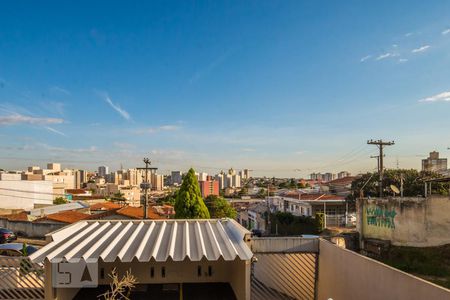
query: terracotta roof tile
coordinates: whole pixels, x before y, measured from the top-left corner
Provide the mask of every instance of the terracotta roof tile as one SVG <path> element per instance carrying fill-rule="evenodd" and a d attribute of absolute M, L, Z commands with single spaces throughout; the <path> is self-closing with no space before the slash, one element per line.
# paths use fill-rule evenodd
<path fill-rule="evenodd" d="M 123 207 L 122 205 L 116 203 L 110 202 L 104 202 L 100 203 L 97 203 L 90 206 L 90 210 L 99 210 L 106 211 L 113 210 L 117 210 Z"/>
<path fill-rule="evenodd" d="M 141 207 L 137 207 L 127 206 L 120 209 L 116 212 L 117 214 L 136 219 L 143 219 L 143 208 Z M 153 207 L 148 207 L 147 212 L 148 219 L 165 219 L 154 211 Z"/>
<path fill-rule="evenodd" d="M 18 213 L 6 215 L 1 216 L 1 218 L 6 219 L 10 221 L 29 221 L 29 215 L 25 212 L 22 212 Z"/>
<path fill-rule="evenodd" d="M 337 179 L 327 182 L 327 184 L 345 185 L 351 184 L 357 177 L 355 176 L 350 176 L 346 177 Z"/>
<path fill-rule="evenodd" d="M 77 222 L 81 220 L 92 218 L 92 216 L 87 214 L 81 213 L 77 211 L 65 211 L 57 213 L 48 215 L 42 218 L 35 220 L 35 222 L 43 221 L 48 220 L 54 221 L 71 224 Z"/>

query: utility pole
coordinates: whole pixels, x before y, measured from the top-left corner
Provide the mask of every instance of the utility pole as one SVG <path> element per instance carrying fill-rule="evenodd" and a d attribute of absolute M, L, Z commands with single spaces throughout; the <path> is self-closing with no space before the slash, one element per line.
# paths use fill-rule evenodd
<path fill-rule="evenodd" d="M 271 233 L 271 222 L 270 217 L 271 219 L 270 204 L 270 198 L 269 200 L 270 194 L 270 183 L 268 183 L 267 194 L 267 198 L 266 202 L 267 208 L 267 229 L 269 236 Z"/>
<path fill-rule="evenodd" d="M 379 156 L 377 155 L 375 156 L 370 156 L 370 158 L 376 158 L 377 160 L 377 170 L 381 169 L 380 168 L 380 163 Z"/>
<path fill-rule="evenodd" d="M 395 144 L 395 142 L 393 141 L 386 142 L 380 139 L 381 140 L 372 140 L 372 139 L 366 142 L 370 145 L 374 145 L 378 146 L 379 150 L 379 164 L 378 168 L 379 176 L 379 197 L 382 198 L 383 194 L 383 184 L 382 186 L 383 180 L 383 174 L 384 170 L 383 161 L 384 154 L 383 153 L 383 148 L 386 146 L 390 146 Z"/>
<path fill-rule="evenodd" d="M 148 171 L 150 170 L 149 165 L 151 165 L 151 163 L 149 159 L 148 158 L 144 158 L 143 161 L 145 164 L 145 168 L 136 168 L 139 170 L 145 170 L 145 175 L 144 182 L 142 182 L 140 186 L 144 191 L 144 196 L 143 211 L 144 219 L 147 219 L 147 215 L 148 195 L 148 190 L 151 186 L 151 185 L 148 180 Z"/>

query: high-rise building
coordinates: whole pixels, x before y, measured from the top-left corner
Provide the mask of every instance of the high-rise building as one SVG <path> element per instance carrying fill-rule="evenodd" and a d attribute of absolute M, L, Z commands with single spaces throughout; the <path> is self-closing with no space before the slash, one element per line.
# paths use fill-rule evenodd
<path fill-rule="evenodd" d="M 228 171 L 228 174 L 231 175 L 236 175 L 236 171 L 232 168 L 231 167 Z"/>
<path fill-rule="evenodd" d="M 75 180 L 75 187 L 78 189 L 82 187 L 84 183 L 85 183 L 88 181 L 87 178 L 87 171 L 85 170 L 74 170 Z"/>
<path fill-rule="evenodd" d="M 422 171 L 424 171 L 443 172 L 447 170 L 447 158 L 439 158 L 439 152 L 435 151 L 431 152 L 428 158 L 422 160 Z"/>
<path fill-rule="evenodd" d="M 98 169 L 98 176 L 102 177 L 106 177 L 107 174 L 109 174 L 109 168 L 106 166 L 99 166 Z"/>
<path fill-rule="evenodd" d="M 342 171 L 337 174 L 338 179 L 339 179 L 351 176 L 351 173 L 350 173 L 346 171 Z"/>
<path fill-rule="evenodd" d="M 218 183 L 219 185 L 219 189 L 221 190 L 226 188 L 226 178 L 224 174 L 223 175 L 223 171 L 222 173 L 215 175 L 215 179 Z"/>
<path fill-rule="evenodd" d="M 335 174 L 328 172 L 322 175 L 322 179 L 324 182 L 328 182 L 333 180 L 336 179 L 336 174 Z"/>
<path fill-rule="evenodd" d="M 250 174 L 250 170 L 246 169 L 245 169 L 241 171 L 240 172 L 241 179 L 244 179 L 245 180 L 250 178 L 251 177 Z"/>
<path fill-rule="evenodd" d="M 327 182 L 332 180 L 336 179 L 336 174 L 335 174 L 328 172 L 326 173 L 314 173 L 310 174 L 310 178 L 311 180 Z"/>
<path fill-rule="evenodd" d="M 50 170 L 52 171 L 50 172 L 57 172 L 61 171 L 61 164 L 59 163 L 48 163 L 47 165 L 47 169 Z"/>
<path fill-rule="evenodd" d="M 209 196 L 210 195 L 214 195 L 218 196 L 219 194 L 219 182 L 215 180 L 212 180 L 212 178 L 208 178 L 208 180 L 203 181 L 199 181 L 200 190 L 203 198 L 205 198 Z"/>
<path fill-rule="evenodd" d="M 152 190 L 160 191 L 161 190 L 164 188 L 164 177 L 165 176 L 154 173 L 150 175 L 151 185 Z"/>
<path fill-rule="evenodd" d="M 207 179 L 208 174 L 203 172 L 197 174 L 196 172 L 197 178 L 197 180 L 200 181 L 206 181 Z"/>
<path fill-rule="evenodd" d="M 178 184 L 176 185 L 181 185 L 182 181 L 182 172 L 180 171 L 172 171 L 171 174 L 171 184 L 173 185 Z"/>

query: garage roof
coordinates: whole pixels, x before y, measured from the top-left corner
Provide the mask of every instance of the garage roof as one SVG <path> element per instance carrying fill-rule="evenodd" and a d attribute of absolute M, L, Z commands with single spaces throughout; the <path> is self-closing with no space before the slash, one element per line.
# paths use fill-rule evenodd
<path fill-rule="evenodd" d="M 251 233 L 232 219 L 210 219 L 206 220 L 118 220 L 111 221 L 91 220 L 81 221 L 50 234 L 51 242 L 30 256 L 32 262 L 41 262 L 47 259 L 52 262 L 59 262 L 65 260 L 72 262 L 84 261 L 94 262 L 100 259 L 106 262 L 112 262 L 117 259 L 123 262 L 131 262 L 134 258 L 141 262 L 147 262 L 151 260 L 161 262 L 170 259 L 174 261 L 182 261 L 186 259 L 193 261 L 200 261 L 203 257 L 211 261 L 218 260 L 221 256 L 225 261 L 234 260 L 237 256 L 242 260 L 247 260 L 254 256 L 244 240 L 245 236 Z"/>

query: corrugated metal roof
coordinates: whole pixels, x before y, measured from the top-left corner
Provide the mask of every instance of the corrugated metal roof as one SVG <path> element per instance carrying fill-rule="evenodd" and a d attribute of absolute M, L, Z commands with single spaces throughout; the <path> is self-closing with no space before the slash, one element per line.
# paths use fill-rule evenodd
<path fill-rule="evenodd" d="M 153 259 L 158 262 L 165 261 L 170 258 L 174 261 L 182 261 L 186 259 L 193 261 L 199 261 L 204 257 L 208 260 L 214 261 L 222 257 L 225 261 L 233 260 L 238 257 L 242 260 L 247 260 L 254 256 L 244 240 L 244 236 L 251 233 L 232 219 L 211 219 L 209 220 L 144 220 L 140 221 L 130 220 L 98 221 L 91 220 L 81 221 L 51 234 L 52 241 L 31 256 L 31 260 L 35 262 L 41 262 L 46 259 L 55 262 L 66 260 L 70 262 L 77 262 L 83 259 L 87 261 L 94 262 L 100 259 L 106 262 L 112 262 L 118 259 L 123 262 L 131 262 L 134 258 L 141 262 L 147 262 Z"/>
<path fill-rule="evenodd" d="M 90 207 L 86 204 L 77 201 L 77 202 L 66 203 L 66 204 L 55 205 L 39 208 L 30 210 L 30 215 L 35 216 L 47 215 L 57 213 L 63 211 L 74 210 L 87 208 Z"/>

